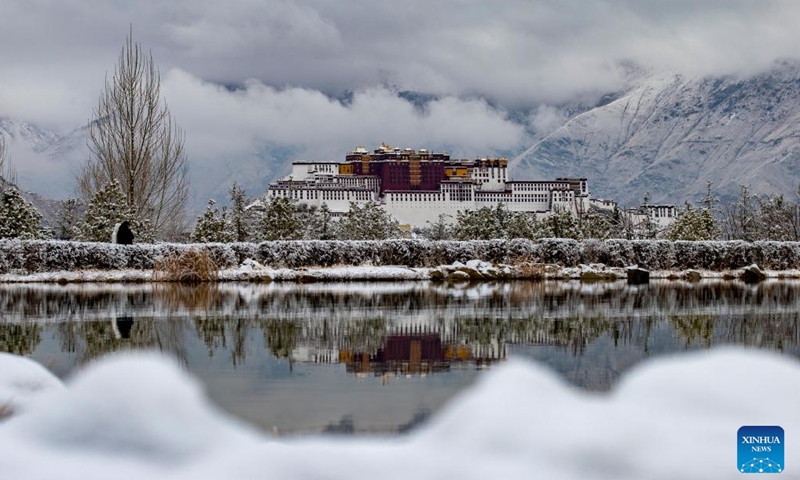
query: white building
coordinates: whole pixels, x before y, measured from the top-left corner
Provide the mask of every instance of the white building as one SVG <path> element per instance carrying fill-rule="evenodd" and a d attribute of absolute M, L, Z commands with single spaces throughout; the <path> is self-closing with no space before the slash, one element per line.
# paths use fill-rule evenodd
<path fill-rule="evenodd" d="M 586 178 L 560 178 L 548 181 L 513 181 L 508 178 L 506 158 L 483 158 L 472 160 L 452 160 L 445 154 L 394 148 L 384 145 L 370 154 L 362 146 L 347 154 L 345 162 L 294 162 L 291 175 L 269 185 L 268 198 L 285 197 L 302 204 L 319 207 L 326 204 L 335 217 L 348 212 L 351 203 L 362 204 L 369 202 L 376 202 L 401 223 L 414 227 L 423 227 L 438 220 L 441 214 L 448 215 L 453 222 L 458 211 L 471 210 L 503 204 L 511 211 L 526 212 L 543 216 L 555 210 L 581 213 L 590 209 L 590 194 Z"/>

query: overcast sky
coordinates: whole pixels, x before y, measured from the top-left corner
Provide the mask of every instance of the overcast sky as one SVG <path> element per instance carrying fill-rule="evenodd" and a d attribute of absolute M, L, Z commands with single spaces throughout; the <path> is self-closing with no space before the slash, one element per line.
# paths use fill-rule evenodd
<path fill-rule="evenodd" d="M 545 106 L 622 87 L 627 64 L 694 75 L 750 73 L 767 67 L 776 59 L 800 56 L 800 0 L 510 0 L 499 2 L 460 0 L 340 0 L 227 0 L 1 0 L 0 5 L 0 115 L 21 118 L 64 132 L 87 122 L 107 74 L 112 71 L 131 23 L 135 39 L 151 52 L 163 75 L 163 93 L 179 124 L 186 129 L 189 153 L 198 156 L 252 150 L 256 144 L 300 145 L 305 155 L 336 155 L 357 144 L 375 145 L 381 141 L 411 146 L 456 145 L 467 155 L 522 148 L 529 140 L 523 127 L 507 119 L 507 110 L 523 107 L 542 113 L 530 122 L 548 122 L 554 111 Z M 424 113 L 396 96 L 396 89 L 431 93 L 440 97 Z M 354 101 L 346 106 L 329 99 L 354 90 Z"/>

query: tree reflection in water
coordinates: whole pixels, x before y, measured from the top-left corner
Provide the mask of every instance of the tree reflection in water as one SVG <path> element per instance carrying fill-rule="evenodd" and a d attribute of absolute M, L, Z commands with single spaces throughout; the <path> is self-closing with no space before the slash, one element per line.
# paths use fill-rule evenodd
<path fill-rule="evenodd" d="M 168 284 L 35 286 L 0 285 L 0 351 L 29 355 L 37 349 L 44 332 L 54 332 L 63 353 L 73 354 L 78 365 L 110 352 L 129 349 L 156 349 L 187 362 L 187 347 L 193 338 L 202 342 L 209 357 L 229 354 L 232 367 L 247 364 L 249 356 L 267 349 L 273 357 L 291 362 L 344 363 L 354 373 L 433 371 L 456 364 L 480 364 L 505 359 L 510 346 L 555 348 L 580 358 L 601 338 L 608 338 L 615 350 L 636 349 L 648 356 L 655 345 L 659 352 L 735 344 L 772 349 L 798 355 L 798 306 L 800 302 L 800 284 L 793 282 L 769 282 L 754 286 L 722 281 L 691 284 L 680 282 L 656 282 L 643 286 L 628 286 L 622 282 L 587 285 L 576 282 L 520 282 L 455 288 L 427 283 L 270 285 L 205 284 L 193 286 Z M 667 329 L 672 343 L 666 345 L 659 333 Z"/>
<path fill-rule="evenodd" d="M 4 323 L 0 322 L 0 352 L 4 352 L 19 355 L 28 355 L 34 351 L 41 341 L 41 328 L 39 324 L 33 323 Z"/>

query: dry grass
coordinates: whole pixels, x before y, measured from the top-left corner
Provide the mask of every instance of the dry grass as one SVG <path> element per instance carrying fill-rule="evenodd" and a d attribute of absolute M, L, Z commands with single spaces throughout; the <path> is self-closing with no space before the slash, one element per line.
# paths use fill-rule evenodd
<path fill-rule="evenodd" d="M 190 249 L 179 254 L 156 261 L 154 267 L 154 279 L 160 281 L 190 283 L 208 282 L 217 281 L 219 274 L 219 267 L 213 260 L 210 255 L 206 250 L 196 249 Z"/>
<path fill-rule="evenodd" d="M 528 255 L 518 255 L 509 259 L 509 263 L 512 269 L 512 276 L 519 279 L 542 280 L 557 275 L 560 270 L 560 266 L 555 264 L 543 263 Z"/>
<path fill-rule="evenodd" d="M 522 262 L 512 265 L 512 271 L 515 277 L 521 279 L 542 280 L 546 278 L 550 265 L 538 263 Z"/>

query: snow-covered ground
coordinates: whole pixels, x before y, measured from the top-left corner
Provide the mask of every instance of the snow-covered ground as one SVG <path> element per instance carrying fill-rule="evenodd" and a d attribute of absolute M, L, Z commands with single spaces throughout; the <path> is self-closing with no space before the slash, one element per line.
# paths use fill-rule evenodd
<path fill-rule="evenodd" d="M 0 462 L 3 479 L 69 478 L 92 479 L 163 478 L 224 479 L 255 478 L 290 479 L 416 478 L 501 479 L 710 479 L 741 478 L 736 466 L 737 430 L 744 425 L 780 425 L 785 431 L 786 464 L 783 478 L 800 478 L 800 467 L 793 464 L 800 455 L 800 364 L 796 360 L 758 351 L 718 349 L 646 363 L 630 372 L 611 394 L 589 394 L 570 387 L 541 366 L 517 361 L 496 368 L 419 430 L 401 438 L 278 438 L 260 433 L 222 414 L 209 403 L 198 384 L 173 363 L 161 357 L 138 354 L 115 355 L 90 366 L 67 383 L 67 388 L 43 389 L 31 396 L 20 411 L 0 424 Z M 0 355 L 0 371 L 41 380 L 41 369 L 27 362 Z"/>
<path fill-rule="evenodd" d="M 431 273 L 437 268 L 396 266 L 374 266 L 364 265 L 356 266 L 314 267 L 293 269 L 287 268 L 254 267 L 248 264 L 238 267 L 219 270 L 219 280 L 224 282 L 243 281 L 269 282 L 274 281 L 305 282 L 380 281 L 406 281 L 431 280 Z M 122 282 L 131 283 L 156 281 L 152 270 L 130 269 L 118 270 L 94 270 L 56 271 L 32 273 L 12 273 L 0 274 L 0 283 L 103 283 Z M 688 279 L 691 272 L 695 273 L 698 279 L 734 279 L 741 275 L 742 269 L 718 271 L 689 269 L 691 270 L 655 270 L 650 272 L 651 279 L 671 279 L 675 280 Z M 562 268 L 558 267 L 535 279 L 560 280 L 579 279 L 588 270 L 577 267 Z M 800 279 L 800 269 L 789 270 L 764 270 L 765 277 L 776 279 Z M 615 268 L 602 271 L 614 273 L 617 279 L 626 279 L 623 268 Z M 512 275 L 507 279 L 526 279 L 525 273 L 516 273 L 512 267 Z M 496 280 L 490 278 L 484 280 Z"/>

